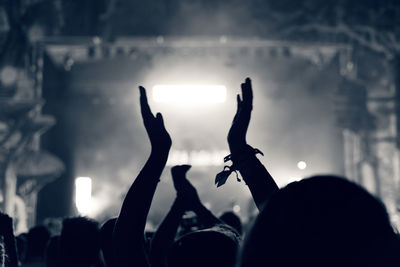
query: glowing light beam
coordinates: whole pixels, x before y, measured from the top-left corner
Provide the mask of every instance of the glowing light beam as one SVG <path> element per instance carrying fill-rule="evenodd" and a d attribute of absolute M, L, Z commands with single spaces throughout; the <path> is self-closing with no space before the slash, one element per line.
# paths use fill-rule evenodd
<path fill-rule="evenodd" d="M 199 105 L 205 105 L 223 103 L 226 101 L 226 87 L 222 85 L 201 85 L 188 84 L 184 85 L 155 85 L 152 92 L 153 100 L 156 102 L 165 103 L 184 106 Z"/>
<path fill-rule="evenodd" d="M 84 215 L 88 215 L 91 211 L 92 205 L 92 179 L 89 177 L 77 177 L 75 180 L 75 199 L 76 205 L 78 212 Z"/>

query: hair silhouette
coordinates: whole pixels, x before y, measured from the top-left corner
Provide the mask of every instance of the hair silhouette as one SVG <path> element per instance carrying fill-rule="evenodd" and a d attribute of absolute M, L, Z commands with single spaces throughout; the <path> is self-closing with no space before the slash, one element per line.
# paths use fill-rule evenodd
<path fill-rule="evenodd" d="M 58 261 L 59 257 L 59 244 L 60 236 L 53 236 L 49 241 L 46 250 L 45 255 L 46 267 L 58 267 L 59 263 Z"/>
<path fill-rule="evenodd" d="M 218 218 L 222 221 L 232 227 L 241 235 L 242 233 L 242 224 L 240 218 L 235 213 L 231 211 L 226 211 L 228 212 L 225 212 Z"/>
<path fill-rule="evenodd" d="M 100 233 L 98 223 L 90 219 L 82 217 L 77 217 L 73 218 L 64 219 L 60 240 L 60 266 L 91 266 L 96 262 L 100 248 Z"/>
<path fill-rule="evenodd" d="M 182 236 L 171 246 L 168 257 L 168 267 L 182 267 L 186 266 L 197 267 L 205 266 L 212 267 L 230 267 L 234 266 L 240 238 L 234 229 L 224 224 L 220 224 L 211 228 L 195 231 Z"/>
<path fill-rule="evenodd" d="M 361 187 L 342 178 L 331 176 L 317 176 L 297 182 L 291 183 L 273 195 L 258 217 L 246 241 L 241 255 L 240 266 L 244 267 L 267 266 L 400 266 L 398 262 L 394 264 L 395 254 L 399 240 L 392 227 L 387 213 L 383 204 Z"/>
<path fill-rule="evenodd" d="M 44 261 L 44 256 L 46 247 L 48 242 L 50 238 L 50 233 L 48 229 L 46 227 L 42 226 L 37 226 L 30 229 L 26 237 L 27 237 L 27 249 L 26 253 L 25 262 L 35 261 L 40 260 Z"/>

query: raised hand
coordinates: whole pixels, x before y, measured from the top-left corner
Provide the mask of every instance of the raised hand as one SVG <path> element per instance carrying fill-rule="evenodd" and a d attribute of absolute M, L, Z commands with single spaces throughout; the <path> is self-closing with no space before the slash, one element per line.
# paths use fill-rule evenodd
<path fill-rule="evenodd" d="M 265 167 L 257 158 L 255 155 L 258 153 L 263 154 L 257 149 L 255 149 L 248 145 L 246 140 L 246 136 L 251 116 L 253 97 L 252 87 L 250 78 L 246 78 L 245 83 L 241 83 L 242 95 L 242 100 L 239 94 L 237 97 L 237 111 L 230 129 L 227 138 L 231 154 L 224 161 L 231 160 L 233 164 L 228 169 L 223 171 L 217 175 L 216 180 L 217 187 L 225 183 L 231 172 L 238 170 L 250 190 L 254 200 L 258 208 L 261 209 L 270 196 L 279 189 L 274 180 Z"/>
<path fill-rule="evenodd" d="M 166 163 L 172 142 L 170 136 L 165 128 L 162 116 L 159 112 L 155 117 L 148 104 L 145 87 L 140 86 L 140 100 L 141 112 L 145 128 L 150 140 L 152 150 L 148 159 L 128 191 L 123 202 L 120 213 L 114 227 L 113 238 L 114 260 L 116 266 L 131 266 L 146 267 L 150 266 L 147 253 L 145 249 L 144 232 L 148 214 L 156 188 Z"/>
<path fill-rule="evenodd" d="M 169 134 L 165 128 L 163 118 L 161 113 L 157 113 L 155 117 L 152 112 L 148 103 L 145 87 L 139 86 L 140 92 L 140 100 L 141 112 L 143 120 L 148 136 L 150 140 L 153 151 L 169 151 L 172 144 L 172 142 Z"/>
<path fill-rule="evenodd" d="M 242 100 L 239 94 L 237 96 L 237 110 L 230 129 L 228 135 L 228 143 L 232 154 L 243 149 L 246 144 L 246 135 L 250 120 L 251 116 L 253 97 L 252 87 L 250 78 L 246 78 L 245 83 L 241 83 L 242 96 Z"/>
<path fill-rule="evenodd" d="M 170 248 L 173 243 L 179 226 L 183 215 L 187 211 L 194 211 L 201 218 L 206 217 L 206 223 L 215 220 L 202 206 L 196 190 L 186 178 L 186 173 L 192 167 L 189 165 L 179 165 L 171 168 L 171 170 L 174 186 L 177 192 L 177 196 L 170 210 L 158 228 L 151 242 L 150 259 L 152 267 L 163 267 L 167 266 L 167 257 Z"/>
<path fill-rule="evenodd" d="M 201 205 L 201 202 L 198 195 L 197 191 L 193 185 L 187 180 L 186 175 L 187 171 L 192 167 L 189 165 L 179 165 L 171 168 L 171 170 L 174 186 L 177 192 L 177 199 L 182 205 L 183 203 L 186 210 L 192 210 Z"/>

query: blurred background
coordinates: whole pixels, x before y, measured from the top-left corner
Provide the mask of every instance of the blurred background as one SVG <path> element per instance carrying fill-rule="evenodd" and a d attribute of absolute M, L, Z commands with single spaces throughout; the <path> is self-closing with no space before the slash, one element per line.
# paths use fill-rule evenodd
<path fill-rule="evenodd" d="M 118 214 L 125 194 L 147 158 L 150 148 L 140 115 L 138 85 L 146 86 L 152 110 L 163 112 L 167 129 L 173 138 L 173 147 L 154 199 L 147 226 L 150 230 L 157 226 L 170 207 L 175 196 L 171 180 L 169 167 L 178 164 L 194 165 L 188 175 L 207 207 L 217 214 L 231 209 L 245 221 L 252 217 L 256 211 L 247 187 L 232 175 L 226 184 L 218 189 L 214 184 L 215 175 L 224 168 L 223 158 L 229 153 L 226 138 L 236 107 L 236 96 L 245 77 L 252 77 L 255 98 L 253 114 L 248 134 L 248 143 L 264 152 L 265 156 L 260 158 L 280 186 L 316 174 L 335 174 L 345 176 L 366 188 L 386 204 L 394 224 L 400 227 L 400 154 L 400 3 L 395 0 L 325 0 L 282 1 L 256 0 L 163 0 L 0 0 L 0 184 L 2 209 L 16 218 L 17 231 L 22 232 L 31 226 L 67 216 L 81 214 L 103 221 Z M 176 87 L 184 90 L 177 94 Z"/>

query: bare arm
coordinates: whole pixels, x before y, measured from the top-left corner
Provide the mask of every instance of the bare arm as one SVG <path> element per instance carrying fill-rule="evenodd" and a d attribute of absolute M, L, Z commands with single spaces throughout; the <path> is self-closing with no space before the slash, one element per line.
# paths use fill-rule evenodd
<path fill-rule="evenodd" d="M 140 86 L 140 102 L 143 121 L 151 143 L 151 153 L 149 158 L 130 188 L 125 198 L 118 218 L 115 226 L 113 240 L 115 261 L 118 266 L 149 266 L 148 256 L 146 254 L 144 244 L 144 231 L 147 217 L 156 188 L 162 172 L 166 164 L 171 144 L 171 139 L 164 126 L 162 115 L 159 112 L 155 117 L 151 111 L 147 101 L 146 92 L 144 88 Z"/>
<path fill-rule="evenodd" d="M 186 172 L 190 169 L 191 165 L 182 165 L 180 166 L 175 166 L 171 169 L 174 185 L 177 192 L 177 196 L 171 209 L 159 227 L 152 241 L 151 252 L 151 258 L 152 266 L 157 267 L 166 266 L 167 255 L 169 247 L 173 244 L 181 219 L 185 211 L 191 211 L 195 212 L 200 222 L 208 228 L 222 222 L 212 214 L 207 208 L 202 205 L 196 190 L 186 178 Z"/>
<path fill-rule="evenodd" d="M 182 200 L 185 205 L 185 209 L 195 212 L 197 216 L 199 221 L 207 227 L 209 227 L 222 222 L 217 218 L 202 204 L 197 192 L 196 188 L 192 185 L 186 177 L 186 172 L 192 167 L 189 165 L 183 165 L 179 166 L 175 166 L 171 169 L 175 188 L 177 192 L 177 198 Z"/>
<path fill-rule="evenodd" d="M 160 267 L 167 266 L 167 255 L 169 247 L 173 244 L 180 222 L 185 212 L 184 206 L 179 199 L 175 199 L 175 200 L 170 210 L 158 228 L 152 240 L 151 245 L 151 252 L 150 259 L 152 267 Z"/>

